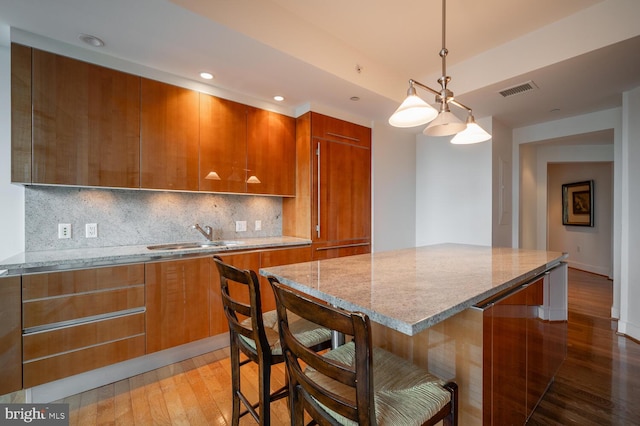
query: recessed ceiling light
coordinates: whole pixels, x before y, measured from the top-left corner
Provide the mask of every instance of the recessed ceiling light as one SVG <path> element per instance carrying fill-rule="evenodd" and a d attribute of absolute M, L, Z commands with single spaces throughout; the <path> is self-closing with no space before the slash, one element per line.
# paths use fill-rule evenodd
<path fill-rule="evenodd" d="M 97 37 L 92 35 L 86 34 L 79 34 L 79 39 L 85 43 L 90 45 L 94 47 L 102 47 L 105 45 L 104 41 Z"/>
<path fill-rule="evenodd" d="M 213 75 L 211 73 L 205 72 L 201 72 L 200 74 L 201 78 L 206 79 L 208 80 L 213 79 Z"/>
<path fill-rule="evenodd" d="M 351 98 L 350 96 L 350 100 L 355 102 L 360 100 L 361 99 L 357 96 L 352 96 Z"/>
<path fill-rule="evenodd" d="M 554 108 L 549 111 L 552 113 L 556 113 L 561 111 L 560 108 Z"/>
<path fill-rule="evenodd" d="M 284 97 L 280 95 L 277 95 L 273 97 L 273 99 L 279 102 L 283 101 L 285 99 Z"/>

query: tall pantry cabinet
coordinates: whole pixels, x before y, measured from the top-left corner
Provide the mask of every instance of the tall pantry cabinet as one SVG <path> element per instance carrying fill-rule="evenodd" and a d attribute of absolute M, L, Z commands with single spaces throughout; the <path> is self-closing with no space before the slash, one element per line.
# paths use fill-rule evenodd
<path fill-rule="evenodd" d="M 298 118 L 296 124 L 296 165 L 297 169 L 296 186 L 296 198 L 283 200 L 283 235 L 312 239 L 312 256 L 314 260 L 366 253 L 370 252 L 371 232 L 371 132 L 369 128 L 313 112 L 309 112 Z"/>

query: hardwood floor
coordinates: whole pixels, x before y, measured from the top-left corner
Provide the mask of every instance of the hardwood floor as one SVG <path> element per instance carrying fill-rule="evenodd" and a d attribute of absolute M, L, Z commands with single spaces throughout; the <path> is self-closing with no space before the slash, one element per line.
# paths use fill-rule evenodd
<path fill-rule="evenodd" d="M 616 323 L 609 318 L 612 301 L 612 283 L 604 277 L 569 269 L 569 296 L 568 357 L 561 367 L 554 382 L 530 419 L 528 425 L 640 425 L 640 406 L 637 402 L 640 394 L 640 344 L 615 333 Z M 73 396 L 62 401 L 70 404 L 70 425 L 230 425 L 231 407 L 229 358 L 227 350 L 220 350 Z M 285 400 L 272 404 L 272 425 L 287 425 L 289 420 Z M 257 397 L 257 392 L 251 384 L 257 382 L 257 369 L 250 370 L 243 367 L 243 386 Z M 276 366 L 273 388 L 280 386 L 284 376 L 283 366 Z M 243 417 L 240 425 L 255 425 L 253 418 Z"/>
<path fill-rule="evenodd" d="M 569 268 L 569 311 L 568 334 L 568 356 L 560 368 L 553 383 L 530 419 L 528 425 L 640 425 L 640 343 L 616 334 L 617 322 L 610 319 L 610 308 L 612 304 L 612 282 L 604 277 Z"/>

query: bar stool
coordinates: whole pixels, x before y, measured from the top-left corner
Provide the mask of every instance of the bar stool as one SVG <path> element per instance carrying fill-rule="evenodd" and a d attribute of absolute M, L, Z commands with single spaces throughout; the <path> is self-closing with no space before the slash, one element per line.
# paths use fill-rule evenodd
<path fill-rule="evenodd" d="M 382 349 L 372 347 L 370 321 L 367 315 L 357 312 L 350 312 L 321 303 L 280 283 L 275 277 L 268 277 L 275 293 L 282 346 L 289 375 L 290 401 L 292 425 L 303 425 L 305 411 L 319 425 L 433 425 L 442 420 L 445 425 L 457 426 L 457 385 L 453 382 L 445 382 L 405 360 Z M 352 341 L 323 354 L 319 354 L 308 350 L 292 332 L 291 323 L 292 314 L 305 318 L 312 318 L 318 324 L 352 337 Z"/>
<path fill-rule="evenodd" d="M 259 279 L 254 271 L 239 269 L 226 263 L 218 256 L 213 257 L 219 271 L 224 312 L 229 325 L 233 402 L 232 425 L 238 425 L 240 418 L 248 413 L 261 425 L 270 425 L 270 403 L 288 395 L 288 385 L 270 393 L 271 366 L 285 361 L 280 343 L 276 310 L 262 313 Z M 315 351 L 329 348 L 331 343 L 331 334 L 329 330 L 304 319 L 294 319 L 290 329 L 310 350 Z M 258 363 L 259 374 L 259 401 L 251 404 L 241 389 L 240 368 L 250 362 Z M 248 359 L 240 361 L 241 351 Z M 246 411 L 240 412 L 240 402 L 244 405 Z M 243 294 L 249 303 L 243 302 Z M 230 289 L 230 283 L 237 283 L 232 285 L 234 289 Z"/>

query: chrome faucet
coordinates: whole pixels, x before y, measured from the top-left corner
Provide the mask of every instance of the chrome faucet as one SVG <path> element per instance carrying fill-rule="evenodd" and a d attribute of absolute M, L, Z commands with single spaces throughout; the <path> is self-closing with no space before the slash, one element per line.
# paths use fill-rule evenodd
<path fill-rule="evenodd" d="M 196 225 L 192 225 L 188 228 L 197 230 L 203 235 L 210 241 L 213 241 L 213 229 L 209 226 L 205 226 L 204 229 L 198 224 L 194 224 Z"/>

